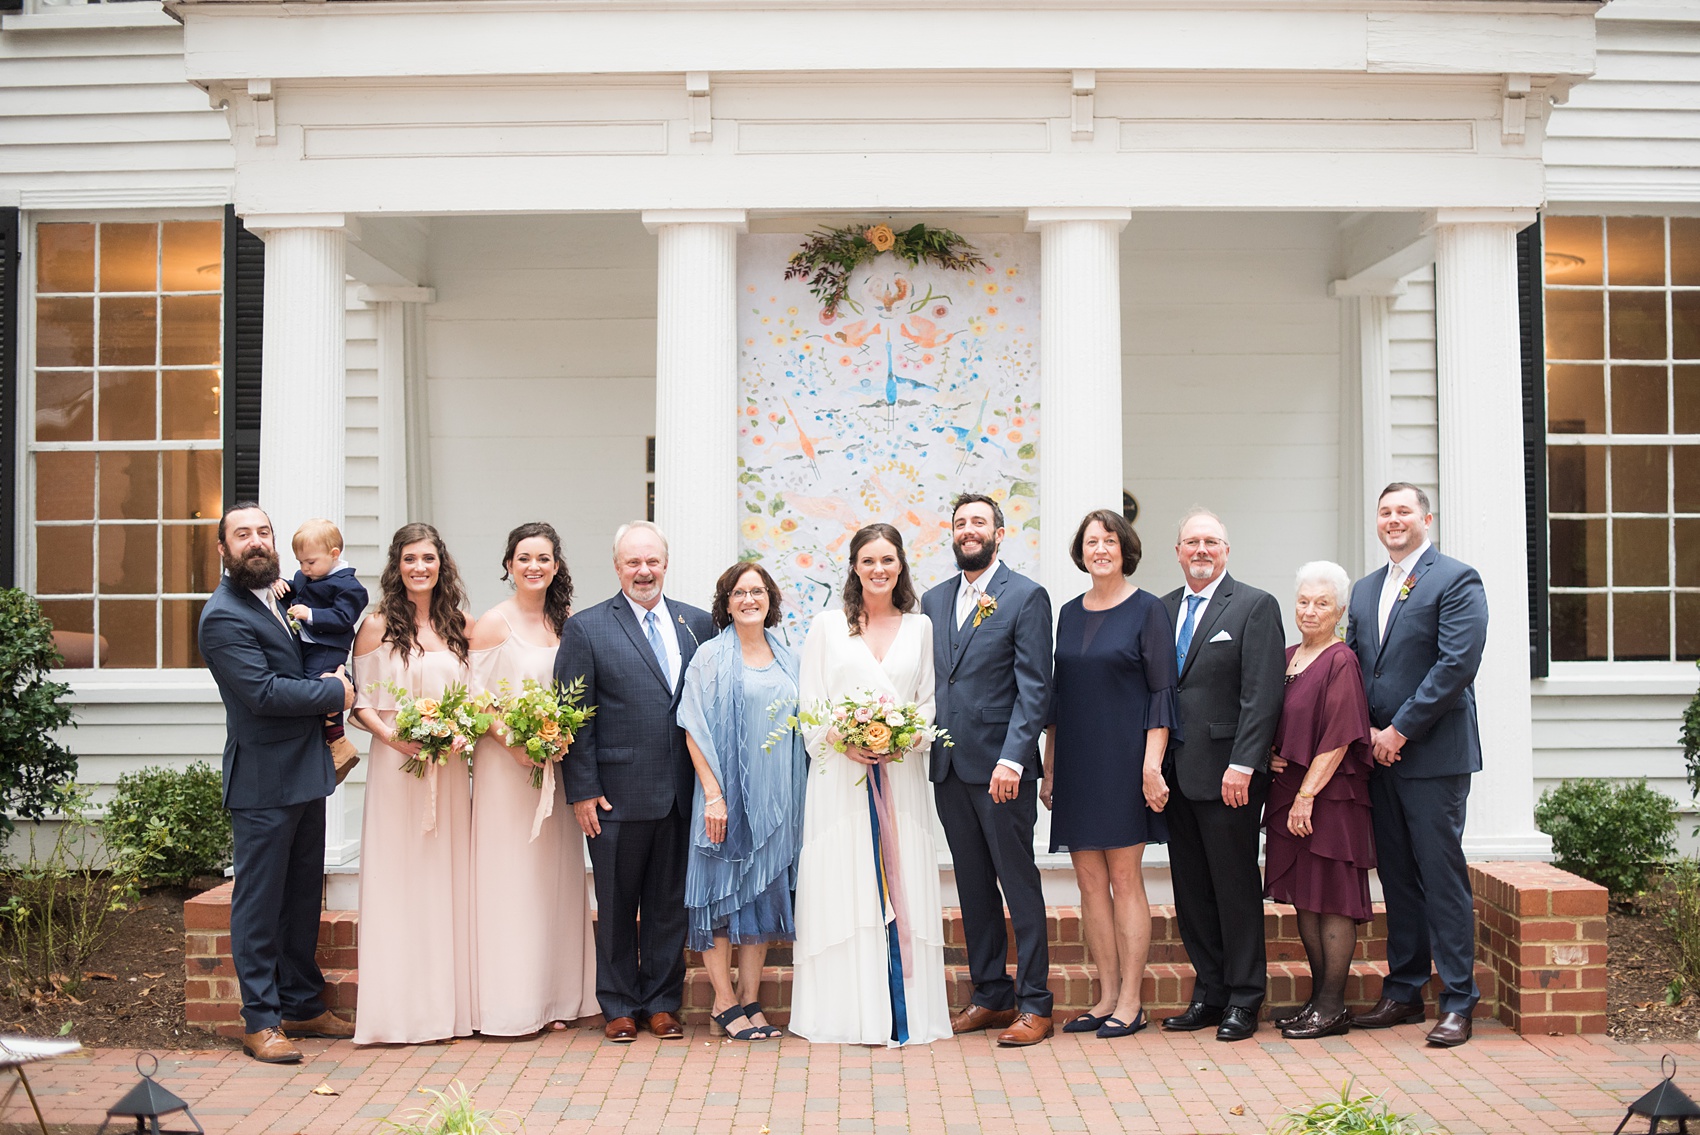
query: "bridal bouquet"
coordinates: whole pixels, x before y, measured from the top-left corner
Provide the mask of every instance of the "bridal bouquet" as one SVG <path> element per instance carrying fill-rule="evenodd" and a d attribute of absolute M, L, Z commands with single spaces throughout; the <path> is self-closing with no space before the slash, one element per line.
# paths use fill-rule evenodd
<path fill-rule="evenodd" d="M 471 697 L 463 684 L 447 687 L 438 698 L 419 697 L 392 682 L 385 686 L 398 702 L 394 729 L 398 740 L 418 743 L 422 747 L 418 755 L 404 760 L 402 770 L 422 779 L 430 767 L 445 765 L 452 754 L 463 756 L 495 720 L 493 701 L 485 697 Z"/>
<path fill-rule="evenodd" d="M 508 744 L 523 749 L 533 764 L 531 779 L 533 788 L 543 788 L 545 766 L 559 762 L 586 721 L 596 713 L 596 706 L 582 706 L 585 682 L 582 676 L 567 684 L 553 682 L 546 684 L 527 678 L 518 694 L 508 694 L 507 682 L 501 683 L 502 696 L 497 701 L 497 719 Z"/>
<path fill-rule="evenodd" d="M 889 754 L 891 762 L 900 762 L 908 752 L 920 745 L 940 741 L 948 747 L 953 746 L 947 731 L 928 724 L 922 716 L 917 703 L 899 703 L 888 695 L 863 693 L 818 703 L 791 716 L 769 738 L 769 745 L 775 742 L 786 727 L 830 725 L 838 734 L 831 747 L 842 754 L 852 745 L 882 756 Z"/>

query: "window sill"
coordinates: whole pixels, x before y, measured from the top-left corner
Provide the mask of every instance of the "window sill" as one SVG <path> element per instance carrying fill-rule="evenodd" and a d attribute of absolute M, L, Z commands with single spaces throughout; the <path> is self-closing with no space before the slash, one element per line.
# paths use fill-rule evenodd
<path fill-rule="evenodd" d="M 1535 697 L 1598 696 L 1671 696 L 1692 697 L 1700 683 L 1700 671 L 1690 662 L 1618 662 L 1614 663 L 1553 663 L 1549 678 L 1532 680 L 1532 692 Z"/>
<path fill-rule="evenodd" d="M 0 17 L 0 32 L 50 32 L 163 27 L 180 27 L 178 21 L 167 15 L 158 3 L 131 2 L 118 4 L 97 4 L 68 7 L 63 10 L 14 14 Z"/>

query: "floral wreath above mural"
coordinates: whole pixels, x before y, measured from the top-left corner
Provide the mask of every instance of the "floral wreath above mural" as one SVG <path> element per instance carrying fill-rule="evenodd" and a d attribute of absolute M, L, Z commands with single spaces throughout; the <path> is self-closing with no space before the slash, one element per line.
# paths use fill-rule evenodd
<path fill-rule="evenodd" d="M 809 235 L 800 249 L 790 257 L 784 279 L 801 279 L 821 303 L 823 314 L 836 317 L 840 305 L 848 305 L 858 316 L 862 308 L 850 297 L 851 279 L 856 270 L 883 253 L 891 253 L 913 267 L 924 261 L 946 270 L 965 270 L 986 266 L 983 260 L 962 236 L 953 231 L 919 223 L 900 232 L 882 223 L 864 227 L 852 226 L 821 230 Z"/>

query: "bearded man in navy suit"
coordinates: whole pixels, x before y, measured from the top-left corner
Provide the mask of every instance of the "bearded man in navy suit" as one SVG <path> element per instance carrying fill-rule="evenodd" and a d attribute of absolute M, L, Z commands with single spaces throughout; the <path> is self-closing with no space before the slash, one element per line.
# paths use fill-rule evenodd
<path fill-rule="evenodd" d="M 1424 1020 L 1423 990 L 1433 969 L 1440 977 L 1439 1020 L 1426 1037 L 1431 1045 L 1452 1047 L 1470 1040 L 1472 1011 L 1479 998 L 1474 972 L 1475 924 L 1472 895 L 1462 843 L 1471 776 L 1483 767 L 1473 685 L 1486 639 L 1489 613 L 1482 581 L 1475 569 L 1434 549 L 1427 536 L 1433 519 L 1426 492 L 1414 485 L 1398 481 L 1383 489 L 1377 505 L 1377 535 L 1391 557 L 1388 565 L 1356 582 L 1350 597 L 1347 642 L 1359 656 L 1371 718 L 1374 761 L 1370 785 L 1379 874 L 1386 902 L 1389 970 L 1377 1005 L 1352 1020 L 1358 1028 L 1378 1028 Z"/>
<path fill-rule="evenodd" d="M 634 1041 L 641 1022 L 659 1039 L 679 1039 L 687 922 L 684 899 L 694 772 L 676 716 L 683 678 L 698 645 L 716 633 L 709 613 L 662 596 L 669 552 L 664 535 L 652 522 L 638 521 L 620 527 L 614 542 L 614 564 L 622 589 L 614 597 L 565 620 L 554 674 L 562 683 L 585 679 L 584 703 L 598 709 L 579 731 L 562 762 L 565 793 L 588 840 L 598 907 L 595 931 L 598 997 L 605 1019 L 605 1037 L 618 1044 Z"/>
<path fill-rule="evenodd" d="M 997 555 L 1005 530 L 999 504 L 981 494 L 962 494 L 953 507 L 953 549 L 961 572 L 927 591 L 921 607 L 933 624 L 936 724 L 946 730 L 953 744 L 934 743 L 929 771 L 939 815 L 952 856 L 974 989 L 970 1004 L 951 1021 L 954 1034 L 997 1028 L 1000 1046 L 1031 1046 L 1053 1033 L 1045 902 L 1033 844 L 1040 767 L 1038 741 L 1049 712 L 1053 663 L 1051 606 L 1045 588 L 1001 563 Z M 1018 949 L 1015 982 L 1008 975 L 1004 906 L 1007 900 Z"/>
<path fill-rule="evenodd" d="M 322 896 L 326 798 L 335 788 L 333 761 L 322 730 L 325 715 L 351 708 L 355 693 L 340 665 L 333 673 L 304 677 L 302 644 L 271 591 L 280 569 L 269 516 L 253 502 L 240 502 L 221 516 L 216 536 L 225 574 L 201 612 L 197 645 L 226 707 L 227 729 L 222 768 L 223 803 L 231 813 L 234 841 L 234 881 L 231 905 L 231 948 L 243 1004 L 244 1048 L 255 1059 L 271 1063 L 298 1063 L 302 1057 L 290 1037 L 351 1038 L 354 1026 L 330 1013 L 322 1000 L 323 977 L 315 959 Z"/>

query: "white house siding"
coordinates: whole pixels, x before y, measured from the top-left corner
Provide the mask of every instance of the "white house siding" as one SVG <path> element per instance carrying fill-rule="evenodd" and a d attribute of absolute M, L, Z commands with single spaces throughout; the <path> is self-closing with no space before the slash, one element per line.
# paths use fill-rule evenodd
<path fill-rule="evenodd" d="M 1406 292 L 1392 299 L 1388 324 L 1390 384 L 1391 464 L 1392 478 L 1418 484 L 1437 496 L 1437 510 L 1444 511 L 1445 501 L 1438 498 L 1438 447 L 1435 328 L 1434 276 L 1432 266 L 1405 277 Z M 1372 494 L 1380 485 L 1368 489 Z"/>
<path fill-rule="evenodd" d="M 26 29 L 29 17 L 6 16 L 0 27 L 0 202 L 32 208 L 114 208 L 225 204 L 233 184 L 233 152 L 225 116 L 211 108 L 204 93 L 184 81 L 183 32 L 177 25 L 47 31 Z M 136 16 L 161 18 L 156 4 L 136 4 Z"/>
<path fill-rule="evenodd" d="M 508 593 L 499 576 L 504 537 L 515 524 L 545 519 L 560 530 L 579 608 L 603 600 L 617 590 L 609 541 L 620 523 L 644 517 L 646 438 L 654 432 L 657 259 L 655 241 L 634 213 L 548 216 L 434 218 L 431 229 L 428 276 L 437 300 L 426 308 L 427 396 L 434 521 L 457 560 L 476 613 L 487 609 Z"/>
<path fill-rule="evenodd" d="M 1180 584 L 1173 551 L 1175 523 L 1194 504 L 1219 513 L 1230 531 L 1235 576 L 1274 593 L 1290 613 L 1291 583 L 1297 567 L 1312 559 L 1338 559 L 1338 426 L 1341 378 L 1339 304 L 1327 291 L 1339 220 L 1334 214 L 1136 214 L 1122 238 L 1124 483 L 1141 505 L 1138 526 L 1146 558 L 1134 581 L 1162 593 Z"/>

